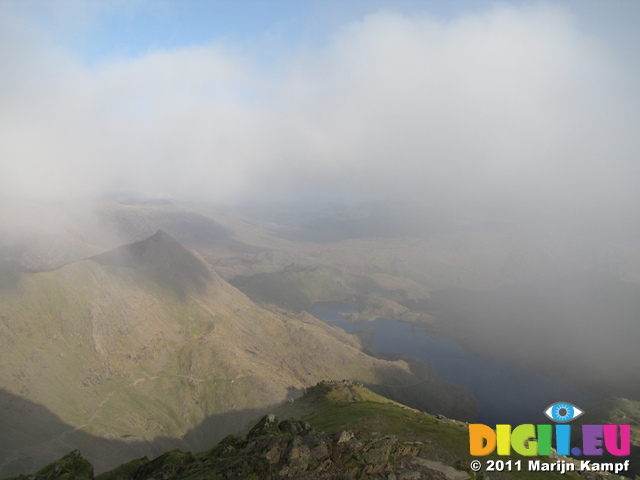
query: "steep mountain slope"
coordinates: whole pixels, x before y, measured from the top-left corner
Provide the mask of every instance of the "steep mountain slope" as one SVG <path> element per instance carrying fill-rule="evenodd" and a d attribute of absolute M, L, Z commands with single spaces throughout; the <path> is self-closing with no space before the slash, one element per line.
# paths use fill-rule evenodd
<path fill-rule="evenodd" d="M 428 325 L 431 334 L 447 337 L 480 356 L 524 367 L 565 381 L 594 400 L 611 395 L 640 399 L 640 379 L 635 365 L 640 361 L 637 344 L 640 289 L 640 247 L 630 239 L 602 232 L 597 236 L 487 218 L 470 212 L 447 212 L 416 205 L 366 205 L 344 208 L 309 206 L 216 207 L 209 205 L 188 205 L 170 201 L 112 202 L 103 200 L 79 205 L 0 204 L 0 291 L 15 288 L 22 272 L 49 270 L 149 236 L 160 228 L 200 254 L 225 279 L 264 307 L 301 311 L 318 301 L 342 301 L 359 310 L 352 320 L 369 320 L 382 317 Z M 534 349 L 543 343 L 549 353 L 539 356 Z"/>
<path fill-rule="evenodd" d="M 206 262 L 161 230 L 147 239 L 51 271 L 19 274 L 11 287 L 0 290 L 0 383 L 7 392 L 0 423 L 11 426 L 0 433 L 3 456 L 0 460 L 0 474 L 8 475 L 31 464 L 30 471 L 57 457 L 88 437 L 116 439 L 105 452 L 104 442 L 89 440 L 83 451 L 99 472 L 135 456 L 157 454 L 159 448 L 179 447 L 199 450 L 242 427 L 244 423 L 285 400 L 297 397 L 303 389 L 325 378 L 348 378 L 375 385 L 426 410 L 469 418 L 476 405 L 466 390 L 439 380 L 428 366 L 409 360 L 383 360 L 363 354 L 358 340 L 306 314 L 275 313 L 260 308 L 215 273 Z M 49 430 L 26 428 L 30 415 L 15 415 L 22 400 L 44 407 L 57 419 Z M 11 432 L 24 431 L 24 442 L 12 442 Z"/>

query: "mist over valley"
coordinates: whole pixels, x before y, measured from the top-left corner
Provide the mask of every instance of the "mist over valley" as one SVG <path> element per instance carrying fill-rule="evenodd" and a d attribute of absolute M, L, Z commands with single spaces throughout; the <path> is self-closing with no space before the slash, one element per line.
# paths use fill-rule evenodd
<path fill-rule="evenodd" d="M 493 424 L 549 423 L 542 411 L 554 402 L 571 402 L 587 413 L 576 422 L 631 424 L 630 477 L 640 474 L 640 327 L 639 57 L 637 53 L 640 4 L 623 0 L 493 1 L 388 0 L 228 2 L 25 2 L 6 0 L 0 8 L 0 256 L 0 477 L 33 472 L 32 478 L 120 479 L 167 478 L 417 478 L 477 478 L 470 465 L 468 421 Z M 554 473 L 501 471 L 497 478 L 585 478 L 581 472 Z"/>
<path fill-rule="evenodd" d="M 203 449 L 284 401 L 296 399 L 305 388 L 321 380 L 347 378 L 415 408 L 457 419 L 498 422 L 540 422 L 540 404 L 552 403 L 557 396 L 581 404 L 618 396 L 639 401 L 635 320 L 638 309 L 638 247 L 442 212 L 404 229 L 388 230 L 389 218 L 398 219 L 376 205 L 318 207 L 313 215 L 261 204 L 259 216 L 252 207 L 215 207 L 166 201 L 122 204 L 103 200 L 78 213 L 59 205 L 54 209 L 67 225 L 62 232 L 47 233 L 47 225 L 14 226 L 10 232 L 21 241 L 21 255 L 10 257 L 18 245 L 3 244 L 3 259 L 14 266 L 2 286 L 3 374 L 7 412 L 24 400 L 43 407 L 59 426 L 38 434 L 46 442 L 39 447 L 12 445 L 13 431 L 21 430 L 28 438 L 41 428 L 40 416 L 11 417 L 4 473 L 23 471 L 30 465 L 24 457 L 53 460 L 66 453 L 67 444 L 76 444 L 97 468 L 110 468 L 133 456 L 156 455 L 168 448 Z M 325 302 L 341 302 L 331 316 L 356 335 L 309 315 Z M 82 224 L 93 225 L 90 243 L 76 233 Z M 57 241 L 29 243 L 26 238 L 42 239 L 55 234 Z M 101 438 L 121 438 L 106 449 Z M 327 223 L 336 238 L 327 238 Z"/>

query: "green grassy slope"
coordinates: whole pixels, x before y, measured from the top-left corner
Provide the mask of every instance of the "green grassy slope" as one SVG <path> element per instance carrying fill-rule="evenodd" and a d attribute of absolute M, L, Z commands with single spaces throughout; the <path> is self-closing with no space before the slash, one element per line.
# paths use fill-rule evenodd
<path fill-rule="evenodd" d="M 327 432 L 346 430 L 354 430 L 366 432 L 379 432 L 386 435 L 394 435 L 402 442 L 423 442 L 424 446 L 420 456 L 425 458 L 461 468 L 465 468 L 474 457 L 469 456 L 468 424 L 444 417 L 437 417 L 408 407 L 377 394 L 362 386 L 348 382 L 323 382 L 308 390 L 306 395 L 292 404 L 280 407 L 275 412 L 281 418 L 295 417 L 307 422 L 316 429 Z M 505 473 L 492 473 L 490 478 L 529 478 L 534 479 L 579 478 L 576 474 L 569 473 L 562 475 L 551 472 L 524 472 L 513 472 L 513 477 Z M 493 455 L 482 458 L 483 462 L 489 459 L 505 458 Z M 512 460 L 525 458 L 513 455 Z"/>

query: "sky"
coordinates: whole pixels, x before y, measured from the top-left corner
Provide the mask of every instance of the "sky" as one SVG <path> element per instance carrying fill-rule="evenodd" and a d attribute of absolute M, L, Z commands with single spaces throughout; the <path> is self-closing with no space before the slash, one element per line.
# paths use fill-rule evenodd
<path fill-rule="evenodd" d="M 202 1 L 190 0 L 76 1 L 0 0 L 0 199 L 80 199 L 103 195 L 206 200 L 211 202 L 398 199 L 435 204 L 471 206 L 521 215 L 548 215 L 634 220 L 640 206 L 640 134 L 640 30 L 640 3 L 634 0 L 492 1 L 278 0 Z"/>

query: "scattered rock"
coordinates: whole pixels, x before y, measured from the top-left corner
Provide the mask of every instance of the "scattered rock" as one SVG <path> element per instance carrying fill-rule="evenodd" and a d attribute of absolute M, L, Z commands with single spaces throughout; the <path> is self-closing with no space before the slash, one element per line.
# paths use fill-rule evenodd
<path fill-rule="evenodd" d="M 278 429 L 278 420 L 277 416 L 273 414 L 270 414 L 263 417 L 250 431 L 247 436 L 247 438 L 251 438 L 276 432 Z"/>

